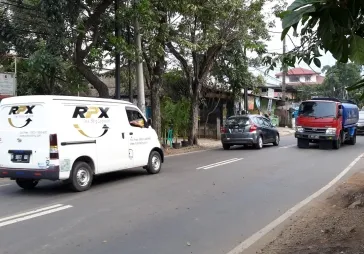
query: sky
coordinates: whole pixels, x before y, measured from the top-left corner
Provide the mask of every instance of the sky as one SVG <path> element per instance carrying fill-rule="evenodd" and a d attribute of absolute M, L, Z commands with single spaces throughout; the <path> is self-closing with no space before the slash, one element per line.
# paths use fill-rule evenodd
<path fill-rule="evenodd" d="M 268 52 L 278 52 L 283 53 L 283 43 L 280 38 L 282 29 L 282 24 L 280 19 L 275 17 L 271 14 L 272 6 L 276 3 L 272 0 L 273 3 L 269 3 L 265 6 L 264 11 L 270 16 L 270 20 L 274 20 L 276 25 L 274 28 L 269 29 L 271 37 L 271 40 L 266 42 Z M 250 68 L 250 71 L 256 75 L 260 74 L 264 76 L 268 84 L 279 84 L 280 82 L 275 77 L 276 73 L 280 72 L 280 68 L 278 68 L 274 71 L 270 71 L 267 76 L 263 73 L 268 69 L 263 66 L 258 70 L 254 68 Z M 324 52 L 320 52 L 323 56 L 319 58 L 321 62 L 321 66 L 330 65 L 330 66 L 335 65 L 336 61 L 330 53 L 324 54 Z M 312 69 L 317 72 L 321 72 L 322 71 L 313 64 L 309 66 L 302 61 L 302 62 L 295 67 L 299 67 L 311 70 Z M 292 28 L 289 33 L 290 36 L 295 45 L 300 45 L 300 38 L 293 36 Z M 287 52 L 293 49 L 294 46 L 290 39 L 287 36 L 286 43 L 286 50 Z M 292 0 L 288 0 L 288 6 L 294 1 Z"/>

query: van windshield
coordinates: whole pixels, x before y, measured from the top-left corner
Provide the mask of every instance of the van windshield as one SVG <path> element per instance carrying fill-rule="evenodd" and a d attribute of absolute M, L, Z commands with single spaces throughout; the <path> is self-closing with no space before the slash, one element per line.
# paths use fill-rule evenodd
<path fill-rule="evenodd" d="M 302 102 L 299 108 L 299 115 L 306 116 L 321 118 L 328 117 L 336 117 L 336 104 L 333 102 L 323 102 L 309 101 L 307 102 Z"/>

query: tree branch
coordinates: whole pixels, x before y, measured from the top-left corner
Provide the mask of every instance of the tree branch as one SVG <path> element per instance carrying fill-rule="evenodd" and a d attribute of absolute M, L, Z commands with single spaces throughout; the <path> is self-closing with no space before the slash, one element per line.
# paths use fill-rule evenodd
<path fill-rule="evenodd" d="M 167 44 L 166 44 L 169 50 L 181 64 L 187 78 L 190 79 L 190 76 L 189 69 L 187 61 L 175 48 L 172 44 L 171 42 L 167 42 Z"/>
<path fill-rule="evenodd" d="M 89 52 L 91 48 L 96 42 L 98 38 L 99 32 L 97 27 L 98 27 L 101 21 L 100 19 L 102 14 L 105 13 L 106 9 L 113 3 L 113 0 L 103 0 L 95 9 L 95 10 L 92 15 L 89 16 L 86 20 L 83 25 L 83 31 L 78 34 L 76 41 L 75 59 L 77 63 L 78 62 L 83 61 L 86 56 Z M 94 28 L 93 39 L 93 43 L 87 46 L 85 50 L 82 50 L 82 45 L 87 31 L 91 29 L 92 27 Z"/>

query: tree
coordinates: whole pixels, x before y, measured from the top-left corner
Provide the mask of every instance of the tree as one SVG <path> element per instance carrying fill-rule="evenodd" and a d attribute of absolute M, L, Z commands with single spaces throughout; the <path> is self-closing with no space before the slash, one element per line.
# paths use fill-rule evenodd
<path fill-rule="evenodd" d="M 96 89 L 101 97 L 109 97 L 109 92 L 107 87 L 97 76 L 93 71 L 96 67 L 102 67 L 102 61 L 105 57 L 105 52 L 112 52 L 111 34 L 114 26 L 114 19 L 112 13 L 112 6 L 113 0 L 85 1 L 47 0 L 26 0 L 14 2 L 6 1 L 2 2 L 6 7 L 1 17 L 2 23 L 0 29 L 0 36 L 2 40 L 11 43 L 17 53 L 22 56 L 28 57 L 40 49 L 38 45 L 41 43 L 43 52 L 49 59 L 44 59 L 50 83 L 52 83 L 56 80 L 57 64 L 52 66 L 55 60 L 61 60 L 72 64 Z M 54 86 L 50 84 L 49 87 Z"/>
<path fill-rule="evenodd" d="M 346 98 L 347 94 L 346 88 L 351 84 L 358 82 L 361 78 L 361 67 L 352 63 L 344 64 L 339 62 L 332 66 L 325 66 L 322 71 L 325 72 L 325 79 L 321 89 L 325 92 L 325 96 L 335 97 L 342 98 Z M 355 95 L 352 92 L 348 95 Z"/>
<path fill-rule="evenodd" d="M 301 45 L 297 47 L 285 56 L 280 58 L 283 62 L 293 67 L 296 62 L 302 60 L 309 64 L 313 62 L 318 67 L 322 67 L 318 57 L 321 57 L 320 50 L 329 51 L 338 62 L 345 63 L 349 61 L 359 65 L 364 64 L 364 6 L 363 1 L 354 0 L 336 1 L 314 0 L 295 0 L 287 9 L 279 15 L 282 20 L 282 39 L 285 38 L 289 30 L 293 28 L 295 34 L 301 36 Z M 364 86 L 364 79 L 351 86 L 349 90 L 357 89 Z M 272 68 L 277 64 L 270 58 L 266 58 L 266 63 L 270 64 Z M 301 30 L 297 31 L 300 26 Z"/>
<path fill-rule="evenodd" d="M 178 24 L 170 24 L 171 28 L 169 32 L 170 37 L 166 44 L 170 52 L 179 62 L 189 85 L 191 102 L 191 126 L 189 136 L 189 140 L 190 144 L 197 144 L 197 133 L 199 110 L 199 103 L 201 88 L 206 82 L 216 59 L 223 49 L 237 40 L 253 41 L 254 35 L 265 29 L 264 17 L 261 12 L 265 0 L 253 1 L 242 1 L 238 0 L 224 1 L 212 1 L 204 2 L 198 1 L 184 0 L 178 2 L 174 7 L 175 13 L 177 13 L 176 18 L 180 17 Z M 268 37 L 267 32 L 263 37 Z"/>

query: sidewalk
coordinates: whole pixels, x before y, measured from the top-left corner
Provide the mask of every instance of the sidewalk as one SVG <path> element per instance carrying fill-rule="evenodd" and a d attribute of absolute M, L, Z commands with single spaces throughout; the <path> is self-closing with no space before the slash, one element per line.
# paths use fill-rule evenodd
<path fill-rule="evenodd" d="M 199 146 L 195 146 L 177 149 L 168 148 L 165 152 L 166 155 L 172 155 L 185 153 L 197 151 L 212 149 L 220 148 L 222 147 L 221 142 L 220 140 L 202 138 L 198 140 L 199 144 Z M 279 132 L 281 137 L 291 135 L 294 133 L 293 129 L 281 127 L 276 127 Z M 178 139 L 178 142 L 182 141 L 182 139 Z"/>

